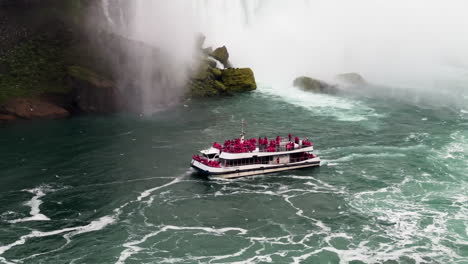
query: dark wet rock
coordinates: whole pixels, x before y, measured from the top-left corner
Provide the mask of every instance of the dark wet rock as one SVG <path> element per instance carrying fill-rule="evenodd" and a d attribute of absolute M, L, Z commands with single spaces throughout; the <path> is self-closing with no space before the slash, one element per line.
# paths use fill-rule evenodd
<path fill-rule="evenodd" d="M 232 92 L 242 92 L 255 90 L 257 87 L 253 71 L 249 68 L 231 68 L 229 69 L 222 70 L 222 77 L 221 75 L 222 82 L 226 87 L 227 91 Z"/>
<path fill-rule="evenodd" d="M 352 85 L 366 85 L 367 83 L 366 81 L 360 74 L 356 73 L 344 73 L 336 76 L 336 79 L 341 82 Z"/>
<path fill-rule="evenodd" d="M 226 47 L 227 46 L 223 46 L 214 50 L 211 54 L 211 56 L 223 64 L 225 68 L 230 68 L 231 66 L 230 62 L 229 61 L 229 53 Z"/>
<path fill-rule="evenodd" d="M 122 95 L 116 87 L 113 82 L 103 77 L 88 69 L 77 66 L 70 66 L 68 72 L 73 92 L 73 97 L 76 104 L 80 111 L 91 113 L 109 113 L 119 111 L 123 109 L 124 105 L 122 102 Z"/>
<path fill-rule="evenodd" d="M 336 91 L 336 86 L 332 85 L 320 80 L 304 76 L 295 79 L 293 83 L 293 86 L 297 87 L 305 91 L 309 91 L 319 93 L 335 93 Z"/>
<path fill-rule="evenodd" d="M 65 109 L 41 98 L 37 97 L 23 97 L 10 99 L 1 106 L 0 111 L 5 114 L 2 118 L 7 118 L 13 121 L 12 116 L 24 119 L 52 119 L 68 117 L 70 113 Z"/>

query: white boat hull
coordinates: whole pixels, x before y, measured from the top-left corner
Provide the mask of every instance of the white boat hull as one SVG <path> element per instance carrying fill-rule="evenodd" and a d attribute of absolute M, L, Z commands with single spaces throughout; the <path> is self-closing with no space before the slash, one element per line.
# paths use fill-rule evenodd
<path fill-rule="evenodd" d="M 320 166 L 320 157 L 315 158 L 299 162 L 283 164 L 261 164 L 249 165 L 233 167 L 226 167 L 216 168 L 210 167 L 204 164 L 194 160 L 192 160 L 191 165 L 194 168 L 199 172 L 208 176 L 213 177 L 228 179 L 263 174 L 279 172 L 283 171 L 299 169 L 311 167 Z"/>

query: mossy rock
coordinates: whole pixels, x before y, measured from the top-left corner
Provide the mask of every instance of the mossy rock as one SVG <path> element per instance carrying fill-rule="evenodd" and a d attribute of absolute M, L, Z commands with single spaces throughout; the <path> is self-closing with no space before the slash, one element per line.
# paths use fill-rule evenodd
<path fill-rule="evenodd" d="M 366 81 L 360 74 L 356 73 L 344 73 L 336 76 L 336 79 L 342 82 L 352 85 L 366 85 L 367 83 Z"/>
<path fill-rule="evenodd" d="M 222 70 L 218 69 L 214 67 L 210 67 L 212 68 L 209 68 L 210 72 L 214 75 L 216 79 L 220 79 L 222 75 Z"/>
<path fill-rule="evenodd" d="M 233 68 L 222 70 L 221 79 L 226 88 L 227 92 L 242 92 L 255 90 L 257 87 L 253 71 L 249 68 L 240 68 L 238 69 Z"/>
<path fill-rule="evenodd" d="M 192 77 L 188 84 L 189 88 L 189 96 L 198 97 L 207 97 L 216 96 L 222 94 L 227 90 L 223 83 L 220 82 L 222 73 L 219 69 L 213 67 L 209 64 L 209 60 L 204 60 L 200 65 L 196 73 Z"/>
<path fill-rule="evenodd" d="M 50 39 L 41 36 L 36 38 L 23 42 L 0 56 L 0 63 L 2 66 L 0 81 L 0 103 L 5 102 L 7 99 L 19 97 L 39 95 L 45 93 L 53 93 L 64 94 L 72 92 L 66 81 L 66 69 L 63 51 L 65 48 L 65 41 L 58 39 Z"/>
<path fill-rule="evenodd" d="M 213 80 L 206 80 L 202 81 L 198 80 L 191 80 L 189 84 L 190 89 L 189 94 L 190 96 L 195 97 L 210 97 L 220 95 L 225 87 L 221 86 L 223 85 L 217 81 Z"/>
<path fill-rule="evenodd" d="M 303 76 L 296 78 L 293 83 L 293 86 L 297 87 L 305 91 L 309 91 L 319 93 L 333 93 L 336 91 L 336 87 L 329 84 L 323 81 L 316 79 L 304 76 Z"/>

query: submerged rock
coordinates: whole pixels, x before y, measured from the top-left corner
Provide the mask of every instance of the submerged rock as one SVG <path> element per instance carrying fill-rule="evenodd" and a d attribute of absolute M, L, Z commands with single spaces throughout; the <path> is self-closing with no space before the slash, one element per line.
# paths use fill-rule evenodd
<path fill-rule="evenodd" d="M 226 69 L 222 71 L 222 77 L 221 75 L 222 83 L 226 86 L 226 90 L 230 92 L 242 92 L 255 90 L 257 87 L 253 71 L 249 68 L 229 68 L 231 69 Z"/>
<path fill-rule="evenodd" d="M 336 79 L 342 82 L 352 85 L 366 85 L 367 83 L 366 81 L 360 74 L 356 73 L 344 73 L 336 76 Z"/>
<path fill-rule="evenodd" d="M 310 91 L 320 93 L 335 93 L 336 91 L 336 86 L 332 85 L 320 80 L 304 76 L 303 76 L 296 78 L 293 83 L 293 86 L 297 87 L 305 91 Z"/>
<path fill-rule="evenodd" d="M 21 98 L 14 98 L 9 100 L 1 106 L 1 111 L 4 113 L 1 118 L 3 120 L 8 120 L 10 121 L 16 119 L 16 117 L 24 119 L 52 119 L 68 117 L 70 113 L 65 109 L 61 107 L 51 103 L 41 98 L 37 97 L 23 97 Z"/>
<path fill-rule="evenodd" d="M 82 67 L 76 66 L 72 66 L 68 68 L 68 73 L 70 77 L 70 80 L 73 91 L 74 100 L 80 110 L 81 111 L 91 113 L 107 113 L 122 110 L 123 106 L 121 94 L 114 84 L 114 83 L 91 71 Z"/>

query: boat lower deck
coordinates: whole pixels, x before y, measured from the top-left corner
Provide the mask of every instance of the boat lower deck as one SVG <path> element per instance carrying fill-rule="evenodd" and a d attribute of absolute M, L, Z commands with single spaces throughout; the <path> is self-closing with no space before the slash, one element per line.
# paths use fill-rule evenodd
<path fill-rule="evenodd" d="M 299 162 L 283 164 L 267 165 L 260 164 L 256 165 L 234 167 L 230 167 L 214 168 L 209 167 L 199 162 L 192 160 L 192 167 L 196 169 L 200 173 L 212 177 L 229 179 L 262 174 L 266 174 L 271 173 L 305 168 L 319 166 L 320 164 L 320 158 L 317 157 L 315 158 Z"/>

